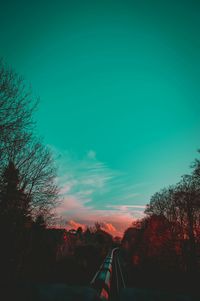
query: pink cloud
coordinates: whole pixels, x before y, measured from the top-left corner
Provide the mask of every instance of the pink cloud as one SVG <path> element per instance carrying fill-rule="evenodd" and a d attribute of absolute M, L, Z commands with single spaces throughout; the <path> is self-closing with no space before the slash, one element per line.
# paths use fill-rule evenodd
<path fill-rule="evenodd" d="M 59 207 L 56 209 L 57 213 L 67 222 L 65 224 L 67 229 L 76 229 L 81 226 L 84 230 L 88 226 L 93 226 L 97 222 L 103 224 L 103 229 L 108 232 L 114 236 L 123 236 L 124 231 L 133 223 L 133 221 L 144 216 L 143 212 L 145 208 L 145 205 L 128 205 L 124 204 L 120 205 L 107 205 L 105 209 L 97 209 L 88 205 L 90 205 L 90 196 L 93 191 L 88 188 L 82 191 L 80 196 L 78 191 L 75 195 L 70 193 L 70 184 L 63 186 L 63 192 L 67 191 L 69 194 L 65 195 L 62 200 Z M 82 198 L 83 193 L 86 198 Z"/>
<path fill-rule="evenodd" d="M 118 236 L 122 236 L 122 233 L 116 229 L 114 225 L 110 223 L 104 223 L 102 229 L 107 232 L 111 234 L 113 237 Z"/>
<path fill-rule="evenodd" d="M 114 236 L 123 236 L 124 231 L 131 225 L 133 221 L 144 216 L 144 213 L 140 210 L 136 210 L 138 206 L 132 207 L 125 206 L 122 208 L 116 208 L 108 210 L 104 209 L 95 209 L 91 207 L 85 206 L 85 204 L 80 201 L 73 196 L 67 196 L 57 210 L 58 213 L 62 215 L 63 218 L 66 219 L 66 228 L 69 229 L 71 228 L 76 229 L 81 226 L 84 230 L 88 226 L 93 226 L 97 222 L 103 224 L 103 229 L 108 232 Z"/>
<path fill-rule="evenodd" d="M 64 198 L 59 206 L 57 207 L 56 212 L 60 214 L 62 214 L 66 212 L 79 210 L 82 209 L 84 209 L 84 205 L 74 196 L 72 195 L 68 195 L 68 196 Z"/>
<path fill-rule="evenodd" d="M 122 232 L 117 230 L 114 225 L 113 225 L 110 223 L 104 223 L 106 222 L 102 223 L 102 228 L 101 226 L 102 230 L 103 230 L 111 234 L 113 237 L 118 236 L 122 236 Z M 66 223 L 66 229 L 68 230 L 73 229 L 77 230 L 80 226 L 83 230 L 87 230 L 86 229 L 88 225 L 89 224 L 85 224 L 77 222 L 73 220 L 71 220 Z"/>
<path fill-rule="evenodd" d="M 67 230 L 73 229 L 77 230 L 80 226 L 84 231 L 86 229 L 86 225 L 79 223 L 73 220 L 71 220 L 67 222 L 66 227 Z"/>

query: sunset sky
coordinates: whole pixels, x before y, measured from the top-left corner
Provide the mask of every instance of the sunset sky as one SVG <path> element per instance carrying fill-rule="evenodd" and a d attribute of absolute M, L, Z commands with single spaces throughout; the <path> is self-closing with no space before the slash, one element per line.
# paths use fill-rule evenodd
<path fill-rule="evenodd" d="M 33 94 L 40 97 L 39 107 L 35 115 L 38 134 L 53 151 L 58 169 L 58 182 L 61 187 L 62 202 L 57 213 L 63 216 L 68 228 L 80 225 L 91 225 L 96 221 L 103 222 L 105 229 L 116 235 L 120 235 L 127 226 L 136 218 L 143 216 L 144 207 L 149 201 L 151 195 L 163 187 L 177 182 L 183 174 L 190 171 L 189 166 L 197 155 L 197 150 L 200 146 L 200 40 L 199 36 L 200 20 L 200 0 L 137 1 L 119 0 L 69 1 L 65 0 L 5 1 L 0 0 L 0 56 L 32 85 Z"/>

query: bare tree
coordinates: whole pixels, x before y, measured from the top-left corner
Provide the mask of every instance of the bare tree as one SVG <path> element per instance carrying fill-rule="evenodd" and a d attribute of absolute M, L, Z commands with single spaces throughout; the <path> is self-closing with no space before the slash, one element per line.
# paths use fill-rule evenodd
<path fill-rule="evenodd" d="M 0 65 L 0 173 L 12 162 L 19 171 L 20 177 L 19 187 L 24 191 L 27 198 L 30 203 L 30 209 L 33 217 L 42 214 L 47 217 L 51 209 L 56 204 L 57 188 L 55 181 L 55 175 L 56 177 L 54 162 L 50 150 L 45 147 L 34 135 L 34 123 L 32 117 L 33 112 L 36 108 L 37 102 L 32 96 L 30 88 L 26 88 L 25 81 L 2 63 Z"/>
<path fill-rule="evenodd" d="M 172 226 L 171 228 L 174 233 L 176 233 L 177 238 L 185 242 L 188 242 L 188 249 L 189 253 L 188 262 L 188 268 L 192 270 L 196 268 L 197 264 L 196 259 L 196 248 L 197 242 L 199 238 L 200 216 L 200 161 L 196 160 L 193 166 L 194 169 L 191 175 L 184 175 L 181 180 L 176 186 L 161 190 L 161 191 L 153 195 L 147 208 L 145 212 L 148 215 L 163 215 L 170 222 Z"/>
<path fill-rule="evenodd" d="M 7 147 L 9 142 L 21 143 L 25 143 L 29 138 L 33 125 L 32 114 L 37 104 L 37 100 L 35 101 L 32 96 L 30 87 L 27 89 L 25 84 L 22 78 L 20 77 L 13 71 L 7 67 L 1 61 L 0 64 L 0 160 L 4 156 L 8 148 Z"/>

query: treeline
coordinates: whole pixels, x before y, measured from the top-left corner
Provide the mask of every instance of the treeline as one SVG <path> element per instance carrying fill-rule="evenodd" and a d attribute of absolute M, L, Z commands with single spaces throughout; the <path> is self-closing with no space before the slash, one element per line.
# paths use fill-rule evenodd
<path fill-rule="evenodd" d="M 66 234 L 66 238 L 65 245 L 56 262 L 54 273 L 54 282 L 67 283 L 73 285 L 84 285 L 89 286 L 92 279 L 96 273 L 106 256 L 109 251 L 113 245 L 113 240 L 112 236 L 101 228 L 100 224 L 96 223 L 95 227 L 88 227 L 85 231 L 80 227 L 76 230 L 69 230 Z"/>
<path fill-rule="evenodd" d="M 37 106 L 37 99 L 32 95 L 31 90 L 27 85 L 23 79 L 1 62 L 0 65 L 0 234 L 1 244 L 0 253 L 1 275 L 4 279 L 17 277 L 22 269 L 25 256 L 31 246 L 31 242 L 30 229 L 39 222 L 48 223 L 57 199 L 57 188 L 55 180 L 55 168 L 51 153 L 42 143 L 40 138 L 35 135 L 35 123 L 33 119 L 33 114 Z"/>
<path fill-rule="evenodd" d="M 167 288 L 172 287 L 176 288 L 189 289 L 189 287 L 194 287 L 197 277 L 200 273 L 200 160 L 196 159 L 192 165 L 192 169 L 191 173 L 182 177 L 178 184 L 163 189 L 152 196 L 145 210 L 146 217 L 134 223 L 133 226 L 126 230 L 122 242 L 122 250 L 126 264 L 126 269 L 130 275 L 129 279 L 133 286 L 134 272 L 138 272 L 137 282 L 154 285 L 159 284 Z M 153 281 L 150 276 L 153 270 L 156 276 Z M 138 279 L 141 274 L 142 279 Z"/>

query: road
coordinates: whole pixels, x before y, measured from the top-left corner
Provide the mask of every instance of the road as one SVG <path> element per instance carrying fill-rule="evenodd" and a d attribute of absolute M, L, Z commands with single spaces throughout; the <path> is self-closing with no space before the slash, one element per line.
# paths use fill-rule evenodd
<path fill-rule="evenodd" d="M 111 283 L 110 300 L 112 301 L 116 301 L 120 300 L 120 290 L 126 288 L 122 267 L 120 263 L 119 248 L 115 248 L 114 250 L 113 248 L 113 257 L 112 274 Z"/>

